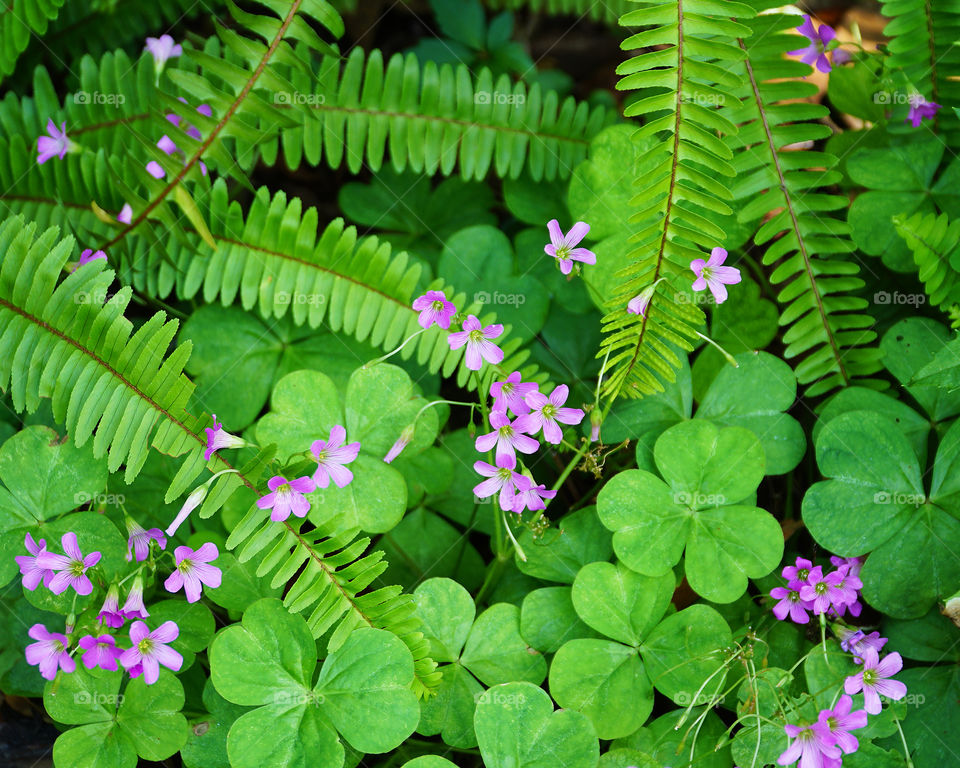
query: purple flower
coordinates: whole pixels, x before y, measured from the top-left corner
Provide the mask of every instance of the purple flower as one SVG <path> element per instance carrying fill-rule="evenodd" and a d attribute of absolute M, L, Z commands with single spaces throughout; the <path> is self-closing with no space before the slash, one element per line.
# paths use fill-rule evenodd
<path fill-rule="evenodd" d="M 141 576 L 137 575 L 129 592 L 126 600 L 121 610 L 126 619 L 134 618 L 141 619 L 149 617 L 149 614 L 144 604 L 143 597 L 143 581 Z"/>
<path fill-rule="evenodd" d="M 62 536 L 61 542 L 65 555 L 60 555 L 49 552 L 43 552 L 37 555 L 36 566 L 56 571 L 48 586 L 53 593 L 59 595 L 72 586 L 77 593 L 82 596 L 89 595 L 92 591 L 92 584 L 85 571 L 97 564 L 101 558 L 101 552 L 93 552 L 84 557 L 79 548 L 76 534 L 71 531 Z"/>
<path fill-rule="evenodd" d="M 802 583 L 807 582 L 810 571 L 813 567 L 813 563 L 809 560 L 801 557 L 797 557 L 794 566 L 785 566 L 780 574 L 787 582 L 796 580 Z"/>
<path fill-rule="evenodd" d="M 284 477 L 278 475 L 271 478 L 268 482 L 269 493 L 257 500 L 256 504 L 261 510 L 272 509 L 271 520 L 278 522 L 285 521 L 292 512 L 296 517 L 304 518 L 310 508 L 310 503 L 304 495 L 313 491 L 316 487 L 314 480 L 306 476 L 287 481 Z"/>
<path fill-rule="evenodd" d="M 528 414 L 531 408 L 525 401 L 525 395 L 538 391 L 538 385 L 533 382 L 522 382 L 520 373 L 516 371 L 507 376 L 506 380 L 493 382 L 490 387 L 490 395 L 495 398 L 491 410 L 505 412 L 509 410 L 518 416 Z"/>
<path fill-rule="evenodd" d="M 852 59 L 851 53 L 846 50 L 839 48 L 832 51 L 832 59 L 833 65 L 838 66 L 842 65 L 848 62 Z"/>
<path fill-rule="evenodd" d="M 169 34 L 164 34 L 159 38 L 147 37 L 145 43 L 145 50 L 149 51 L 153 57 L 157 68 L 161 70 L 168 59 L 182 55 L 182 46 L 179 44 L 175 44 L 174 40 Z"/>
<path fill-rule="evenodd" d="M 863 565 L 863 559 L 859 557 L 853 557 L 847 558 L 836 556 L 831 556 L 830 559 L 831 564 L 838 568 L 847 567 L 847 573 L 852 576 L 858 577 Z"/>
<path fill-rule="evenodd" d="M 496 365 L 503 361 L 504 355 L 503 351 L 491 341 L 503 334 L 503 324 L 492 324 L 482 328 L 478 317 L 470 314 L 464 322 L 462 331 L 449 333 L 447 339 L 451 349 L 458 349 L 466 344 L 466 367 L 471 370 L 480 370 L 484 359 L 491 364 Z"/>
<path fill-rule="evenodd" d="M 129 563 L 135 556 L 136 562 L 142 562 L 149 557 L 151 541 L 156 541 L 160 550 L 164 550 L 166 545 L 166 538 L 163 532 L 158 528 L 145 529 L 133 520 L 128 518 L 126 522 L 128 533 L 128 547 L 126 559 Z"/>
<path fill-rule="evenodd" d="M 823 758 L 836 759 L 841 757 L 840 750 L 832 743 L 832 739 L 811 726 L 799 726 L 787 724 L 784 729 L 788 737 L 794 739 L 788 747 L 779 757 L 777 763 L 782 766 L 792 765 L 799 759 L 799 768 L 821 768 L 834 765 Z"/>
<path fill-rule="evenodd" d="M 887 654 L 881 661 L 876 650 L 871 647 L 866 647 L 862 654 L 863 667 L 861 671 L 845 679 L 844 691 L 851 695 L 863 690 L 865 709 L 868 714 L 875 715 L 880 713 L 882 708 L 880 697 L 881 695 L 893 700 L 898 700 L 906 696 L 907 688 L 902 682 L 889 679 L 902 669 L 902 658 L 898 652 Z"/>
<path fill-rule="evenodd" d="M 533 454 L 539 447 L 539 442 L 535 439 L 522 433 L 517 427 L 518 420 L 512 423 L 506 412 L 494 411 L 489 414 L 489 421 L 494 431 L 477 437 L 475 444 L 476 450 L 483 452 L 489 451 L 496 445 L 496 458 L 499 465 L 501 457 L 508 456 L 515 460 L 515 451 L 527 454 Z"/>
<path fill-rule="evenodd" d="M 627 303 L 627 312 L 645 317 L 648 308 L 656 289 L 656 286 L 665 278 L 661 278 L 645 288 L 636 296 Z"/>
<path fill-rule="evenodd" d="M 130 225 L 132 221 L 132 217 L 133 213 L 132 208 L 129 203 L 125 203 L 117 217 L 117 221 Z"/>
<path fill-rule="evenodd" d="M 174 671 L 179 671 L 183 660 L 181 655 L 167 645 L 179 636 L 179 628 L 174 621 L 166 621 L 151 633 L 145 622 L 137 621 L 131 626 L 130 634 L 131 648 L 124 650 L 119 659 L 121 665 L 130 672 L 132 678 L 143 672 L 144 682 L 149 685 L 155 683 L 159 676 L 159 668 L 161 664 Z"/>
<path fill-rule="evenodd" d="M 514 429 L 533 435 L 542 429 L 545 440 L 552 444 L 559 444 L 562 440 L 562 429 L 557 422 L 569 425 L 578 425 L 586 415 L 582 409 L 562 407 L 567 400 L 569 391 L 567 385 L 558 385 L 548 397 L 539 391 L 527 394 L 526 401 L 531 409 L 531 413 L 519 417 L 514 423 Z"/>
<path fill-rule="evenodd" d="M 342 465 L 353 462 L 357 458 L 361 443 L 357 442 L 346 444 L 346 429 L 340 425 L 335 425 L 331 429 L 328 441 L 316 440 L 311 445 L 311 452 L 318 464 L 313 476 L 313 482 L 320 488 L 328 488 L 331 479 L 338 488 L 342 488 L 350 484 L 354 477 L 352 471 Z"/>
<path fill-rule="evenodd" d="M 793 622 L 800 624 L 806 624 L 810 620 L 806 612 L 812 609 L 812 604 L 802 598 L 800 590 L 804 583 L 794 580 L 786 587 L 778 587 L 771 590 L 770 595 L 779 601 L 772 610 L 776 618 L 781 621 L 786 619 L 788 615 Z"/>
<path fill-rule="evenodd" d="M 848 565 L 841 565 L 836 572 L 840 577 L 836 587 L 842 594 L 828 610 L 829 615 L 843 616 L 848 608 L 854 617 L 859 616 L 862 610 L 862 606 L 858 600 L 859 594 L 858 590 L 862 588 L 862 583 L 858 576 L 850 574 Z"/>
<path fill-rule="evenodd" d="M 165 133 L 158 142 L 156 146 L 162 150 L 166 155 L 172 155 L 178 151 L 177 145 Z"/>
<path fill-rule="evenodd" d="M 407 447 L 414 437 L 414 426 L 410 425 L 403 430 L 400 436 L 390 449 L 383 459 L 384 463 L 390 463 Z"/>
<path fill-rule="evenodd" d="M 212 414 L 213 428 L 205 428 L 207 444 L 204 453 L 204 461 L 210 461 L 214 453 L 221 449 L 242 448 L 248 444 L 243 439 L 225 431 L 223 427 L 222 423 L 218 422 L 215 414 Z"/>
<path fill-rule="evenodd" d="M 81 253 L 80 259 L 76 263 L 72 271 L 75 271 L 86 264 L 87 264 L 99 259 L 106 261 L 107 257 L 106 253 L 102 250 L 93 251 L 92 249 L 84 249 Z"/>
<path fill-rule="evenodd" d="M 691 288 L 695 291 L 702 291 L 709 287 L 717 304 L 721 304 L 726 300 L 728 295 L 725 285 L 741 283 L 740 269 L 722 266 L 728 254 L 726 250 L 716 246 L 711 252 L 709 260 L 695 259 L 689 264 L 697 279 L 693 283 Z"/>
<path fill-rule="evenodd" d="M 914 128 L 919 127 L 923 119 L 934 119 L 938 110 L 943 107 L 935 102 L 928 102 L 921 94 L 914 94 L 909 97 L 910 108 L 908 115 L 904 122 L 910 122 Z"/>
<path fill-rule="evenodd" d="M 800 587 L 800 594 L 802 599 L 812 604 L 813 613 L 817 615 L 825 613 L 833 606 L 844 605 L 850 592 L 841 586 L 845 576 L 837 570 L 823 576 L 822 566 L 817 566 L 809 571 L 808 581 Z"/>
<path fill-rule="evenodd" d="M 547 226 L 551 242 L 545 246 L 544 250 L 550 256 L 558 260 L 561 271 L 565 275 L 571 273 L 574 261 L 592 265 L 596 263 L 596 255 L 588 249 L 576 247 L 590 231 L 590 226 L 583 222 L 577 222 L 565 236 L 563 233 L 558 222 L 555 218 L 549 222 Z"/>
<path fill-rule="evenodd" d="M 41 676 L 47 680 L 55 680 L 58 668 L 67 673 L 72 673 L 76 667 L 74 659 L 70 655 L 68 649 L 68 638 L 62 634 L 49 632 L 44 625 L 39 623 L 33 625 L 28 631 L 28 635 L 37 641 L 26 646 L 25 655 L 28 664 L 38 666 Z"/>
<path fill-rule="evenodd" d="M 164 178 L 166 172 L 160 164 L 155 161 L 151 161 L 147 163 L 146 168 L 147 172 L 156 179 L 160 179 Z"/>
<path fill-rule="evenodd" d="M 121 610 L 119 606 L 119 588 L 117 584 L 112 584 L 109 588 L 105 599 L 100 611 L 97 616 L 97 619 L 108 626 L 115 629 L 122 626 L 126 618 Z"/>
<path fill-rule="evenodd" d="M 853 630 L 840 627 L 837 631 L 840 642 L 840 647 L 845 651 L 853 655 L 855 663 L 861 664 L 863 655 L 867 648 L 871 648 L 878 654 L 889 639 L 881 637 L 877 630 L 866 635 L 862 630 Z"/>
<path fill-rule="evenodd" d="M 482 461 L 476 461 L 473 468 L 481 475 L 487 478 L 474 487 L 473 491 L 477 498 L 486 498 L 499 491 L 499 503 L 501 508 L 505 510 L 512 510 L 515 505 L 515 494 L 517 490 L 528 489 L 532 483 L 528 478 L 514 471 L 516 464 L 515 458 L 511 454 L 497 457 L 497 467 Z"/>
<path fill-rule="evenodd" d="M 46 553 L 46 543 L 44 539 L 40 539 L 39 543 L 35 542 L 31 534 L 27 533 L 25 537 L 25 547 L 30 554 L 26 556 L 20 555 L 14 558 L 19 567 L 22 577 L 22 583 L 24 588 L 31 591 L 35 590 L 42 580 L 45 587 L 49 588 L 50 582 L 54 575 L 53 570 L 38 565 L 37 561 L 40 555 Z"/>
<path fill-rule="evenodd" d="M 816 68 L 823 73 L 829 73 L 832 69 L 826 55 L 827 46 L 836 36 L 835 31 L 827 25 L 821 24 L 818 30 L 814 28 L 812 18 L 805 14 L 803 23 L 796 28 L 802 35 L 808 38 L 810 45 L 806 48 L 790 51 L 790 55 L 801 55 L 801 62 L 810 65 L 816 64 Z"/>
<path fill-rule="evenodd" d="M 118 669 L 117 661 L 124 651 L 116 647 L 115 640 L 111 635 L 107 634 L 96 636 L 89 634 L 81 638 L 78 643 L 79 648 L 85 651 L 81 659 L 84 666 L 91 670 L 97 667 L 109 671 L 114 671 Z"/>
<path fill-rule="evenodd" d="M 531 484 L 525 488 L 519 487 L 514 498 L 515 502 L 512 511 L 520 514 L 526 509 L 533 511 L 545 509 L 544 499 L 551 499 L 555 497 L 557 492 L 554 490 L 547 490 L 544 484 L 536 485 Z"/>
<path fill-rule="evenodd" d="M 202 135 L 196 127 L 191 125 L 185 130 L 186 134 L 199 141 L 202 139 Z M 181 119 L 176 113 L 170 113 L 165 116 L 167 120 L 177 127 L 181 127 Z M 196 108 L 197 112 L 208 117 L 212 117 L 212 108 L 208 105 L 201 105 Z M 178 101 L 186 105 L 188 104 L 186 99 L 182 97 L 178 97 Z"/>
<path fill-rule="evenodd" d="M 448 301 L 444 293 L 436 290 L 430 290 L 413 301 L 412 308 L 420 313 L 418 321 L 421 326 L 426 329 L 435 323 L 444 330 L 449 329 L 451 319 L 456 311 L 455 305 Z"/>
<path fill-rule="evenodd" d="M 865 727 L 867 723 L 867 713 L 864 709 L 851 712 L 852 700 L 850 696 L 843 695 L 832 710 L 828 709 L 820 711 L 817 723 L 811 727 L 838 747 L 844 754 L 850 754 L 858 750 L 859 742 L 849 731 Z"/>
<path fill-rule="evenodd" d="M 209 564 L 217 558 L 219 553 L 215 544 L 208 542 L 195 551 L 187 546 L 178 546 L 174 552 L 176 563 L 176 568 L 167 579 L 164 585 L 168 592 L 174 593 L 183 587 L 188 603 L 197 602 L 200 598 L 202 590 L 202 583 L 212 588 L 218 588 L 221 584 L 221 569 Z"/>
<path fill-rule="evenodd" d="M 70 141 L 66 134 L 65 125 L 63 121 L 58 131 L 56 124 L 52 119 L 48 119 L 46 129 L 49 136 L 40 136 L 37 141 L 38 151 L 38 156 L 37 160 L 38 164 L 43 164 L 48 160 L 55 156 L 62 160 L 69 149 Z"/>
<path fill-rule="evenodd" d="M 172 537 L 192 512 L 196 508 L 202 503 L 208 492 L 206 483 L 194 489 L 189 495 L 175 518 L 167 528 L 165 532 L 168 537 Z"/>

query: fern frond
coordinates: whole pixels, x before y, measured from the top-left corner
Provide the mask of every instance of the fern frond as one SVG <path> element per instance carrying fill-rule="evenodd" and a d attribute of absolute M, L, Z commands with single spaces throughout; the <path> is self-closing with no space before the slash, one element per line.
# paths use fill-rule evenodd
<path fill-rule="evenodd" d="M 377 172 L 387 159 L 395 170 L 449 175 L 458 167 L 462 178 L 482 180 L 491 170 L 499 177 L 517 178 L 525 168 L 534 180 L 568 179 L 576 165 L 586 157 L 590 139 L 617 119 L 614 110 L 577 101 L 573 97 L 559 98 L 556 92 L 512 82 L 505 74 L 495 80 L 485 67 L 475 77 L 465 65 L 422 63 L 413 55 L 393 54 L 385 64 L 380 50 L 366 52 L 357 46 L 344 61 L 325 57 L 315 75 L 295 70 L 289 75 L 294 91 L 279 95 L 281 112 L 309 105 L 315 120 L 281 131 L 279 140 L 256 142 L 265 163 L 276 163 L 281 153 L 288 167 L 296 170 L 304 160 L 314 166 L 324 162 L 333 169 L 345 165 L 354 174 L 365 164 Z"/>
<path fill-rule="evenodd" d="M 645 116 L 646 123 L 635 135 L 635 141 L 652 140 L 654 145 L 644 153 L 647 171 L 634 182 L 640 190 L 631 202 L 637 212 L 630 221 L 638 227 L 632 238 L 631 264 L 621 272 L 622 282 L 608 303 L 604 324 L 605 335 L 598 357 L 608 357 L 604 393 L 611 398 L 621 395 L 636 397 L 662 390 L 661 377 L 671 381 L 680 362 L 668 344 L 689 350 L 704 316 L 698 307 L 676 301 L 667 290 L 658 290 L 645 316 L 626 313 L 627 301 L 645 287 L 663 278 L 678 291 L 682 290 L 680 276 L 689 273 L 689 262 L 725 241 L 725 232 L 713 220 L 730 214 L 728 185 L 723 179 L 733 177 L 732 153 L 716 134 L 736 133 L 736 127 L 709 105 L 737 101 L 734 92 L 741 80 L 730 72 L 730 64 L 746 57 L 735 41 L 750 30 L 731 19 L 754 16 L 753 9 L 740 3 L 709 0 L 675 0 L 671 2 L 642 2 L 634 0 L 644 7 L 621 16 L 620 25 L 645 29 L 622 43 L 625 50 L 651 49 L 620 64 L 618 89 L 639 91 L 638 97 L 624 110 L 627 117 Z"/>
<path fill-rule="evenodd" d="M 485 0 L 486 4 L 496 9 L 517 10 L 523 8 L 529 8 L 532 12 L 553 15 L 575 16 L 579 20 L 586 18 L 612 23 L 616 23 L 618 19 L 630 9 L 632 0 L 605 0 L 601 3 L 594 0 Z"/>
<path fill-rule="evenodd" d="M 164 299 L 173 294 L 185 301 L 199 296 L 206 302 L 234 303 L 237 299 L 245 309 L 258 311 L 264 318 L 279 318 L 289 313 L 296 325 L 325 326 L 389 351 L 421 330 L 411 305 L 419 284 L 421 267 L 404 253 L 394 255 L 389 244 L 374 237 L 361 238 L 339 218 L 318 233 L 318 211 L 313 208 L 302 209 L 301 200 L 260 188 L 245 215 L 238 202 L 230 202 L 224 181 L 214 184 L 210 197 L 201 202 L 201 211 L 219 245 L 215 251 L 193 235 L 186 247 L 173 243 L 162 253 L 143 239 L 119 267 L 122 280 L 151 295 Z M 465 367 L 462 350 L 451 351 L 443 330 L 435 326 L 416 335 L 399 354 L 405 359 L 415 358 L 418 363 L 449 378 L 456 372 L 458 385 L 474 389 L 478 377 L 485 388 L 496 372 L 489 366 L 477 376 Z M 522 370 L 526 380 L 546 381 L 535 365 L 523 367 L 530 355 L 518 339 L 509 339 L 509 327 L 503 336 L 504 370 Z M 479 314 L 485 305 L 468 302 L 465 295 L 437 280 L 428 287 L 445 291 L 461 312 Z M 491 322 L 494 316 L 487 314 L 482 319 Z"/>
<path fill-rule="evenodd" d="M 51 20 L 56 19 L 66 0 L 5 0 L 0 6 L 0 82 L 14 71 L 19 57 L 27 48 L 33 34 L 41 36 L 45 33 Z"/>
<path fill-rule="evenodd" d="M 896 216 L 893 220 L 897 232 L 906 242 L 919 269 L 919 276 L 931 304 L 950 313 L 955 328 L 958 323 L 957 312 L 960 302 L 960 221 L 950 222 L 947 214 L 918 213 L 910 217 Z"/>
<path fill-rule="evenodd" d="M 809 73 L 809 65 L 783 57 L 785 52 L 796 47 L 796 36 L 785 32 L 797 25 L 797 16 L 765 12 L 746 22 L 753 34 L 738 41 L 747 57 L 739 68 L 744 83 L 736 92 L 739 101 L 723 110 L 724 116 L 739 128 L 725 140 L 735 153 L 732 164 L 738 178 L 731 188 L 741 222 L 758 222 L 767 217 L 754 238 L 757 246 L 766 246 L 762 263 L 776 266 L 769 277 L 772 284 L 781 286 L 777 299 L 782 307 L 780 324 L 789 327 L 784 335 L 785 359 L 793 360 L 797 376 L 809 396 L 820 395 L 858 379 L 860 385 L 884 387 L 882 380 L 861 379 L 881 370 L 879 349 L 870 346 L 876 337 L 865 299 L 850 295 L 863 287 L 857 263 L 836 257 L 854 251 L 847 223 L 830 215 L 846 207 L 847 199 L 820 191 L 840 179 L 834 156 L 807 150 L 783 150 L 787 145 L 828 137 L 831 129 L 817 121 L 828 114 L 824 106 L 795 101 L 816 91 L 816 86 L 799 79 Z M 777 6 L 772 0 L 751 0 L 758 12 Z"/>
<path fill-rule="evenodd" d="M 111 297 L 106 293 L 115 276 L 99 259 L 60 279 L 75 247 L 71 238 L 59 239 L 56 227 L 38 234 L 36 225 L 14 216 L 0 225 L 0 389 L 9 392 L 16 411 L 35 411 L 42 398 L 50 398 L 53 415 L 79 447 L 91 440 L 94 456 L 107 456 L 111 473 L 125 466 L 125 480 L 130 483 L 142 468 L 151 447 L 169 456 L 185 457 L 166 495 L 168 504 L 189 488 L 209 465 L 203 459 L 205 422 L 185 411 L 194 386 L 182 372 L 191 350 L 189 343 L 166 353 L 177 332 L 177 321 L 167 321 L 162 311 L 137 328 L 123 315 L 133 291 L 127 286 Z M 224 475 L 216 482 L 199 514 L 211 515 L 234 493 L 243 493 L 252 511 L 231 536 L 235 545 L 255 528 L 260 549 L 271 547 L 259 566 L 265 574 L 285 559 L 283 547 L 294 547 L 294 557 L 312 563 L 293 585 L 307 594 L 324 596 L 314 613 L 314 630 L 333 630 L 332 639 L 339 640 L 354 627 L 364 625 L 390 630 L 403 640 L 414 654 L 420 694 L 435 686 L 437 679 L 422 636 L 417 630 L 411 600 L 394 587 L 361 594 L 378 572 L 380 555 L 363 556 L 369 541 L 351 541 L 328 524 L 307 535 L 288 524 L 265 523 L 254 502 L 260 494 L 256 487 L 271 455 L 264 451 L 236 473 Z M 274 578 L 294 576 L 288 562 Z M 215 454 L 217 468 L 231 468 L 225 459 Z M 248 544 L 243 557 L 253 557 L 255 546 Z"/>

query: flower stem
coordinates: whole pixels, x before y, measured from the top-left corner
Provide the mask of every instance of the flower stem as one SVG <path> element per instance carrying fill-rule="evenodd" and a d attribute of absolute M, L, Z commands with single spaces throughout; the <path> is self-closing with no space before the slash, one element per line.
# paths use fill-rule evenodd
<path fill-rule="evenodd" d="M 395 349 L 385 355 L 365 363 L 362 367 L 364 369 L 370 367 L 386 360 L 398 353 L 414 338 L 428 329 L 420 329 L 405 340 Z"/>

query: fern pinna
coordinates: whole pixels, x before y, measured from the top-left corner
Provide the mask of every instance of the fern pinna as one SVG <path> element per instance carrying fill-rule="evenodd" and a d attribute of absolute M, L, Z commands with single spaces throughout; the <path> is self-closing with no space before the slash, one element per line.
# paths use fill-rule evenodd
<path fill-rule="evenodd" d="M 894 223 L 897 231 L 911 249 L 925 292 L 933 306 L 949 313 L 954 328 L 960 321 L 960 241 L 960 222 L 950 221 L 947 214 L 919 213 L 909 217 L 894 217 Z"/>
<path fill-rule="evenodd" d="M 132 294 L 130 287 L 108 294 L 115 275 L 100 259 L 60 279 L 75 249 L 72 237 L 60 239 L 56 227 L 38 233 L 36 225 L 12 216 L 0 226 L 0 384 L 9 391 L 16 410 L 34 412 L 43 398 L 50 398 L 54 418 L 65 426 L 73 441 L 81 446 L 91 440 L 95 456 L 107 455 L 111 472 L 125 467 L 125 480 L 132 481 L 142 468 L 150 448 L 183 461 L 167 492 L 168 503 L 187 491 L 208 465 L 203 456 L 205 419 L 185 411 L 194 385 L 181 373 L 191 351 L 188 343 L 166 354 L 179 324 L 158 313 L 136 330 L 124 314 Z M 307 533 L 290 523 L 258 525 L 264 514 L 257 507 L 231 536 L 232 546 L 245 544 L 240 556 L 248 558 L 273 544 L 257 568 L 264 575 L 278 568 L 276 583 L 297 577 L 286 599 L 292 611 L 311 612 L 310 623 L 317 637 L 332 629 L 331 643 L 340 642 L 357 625 L 393 630 L 410 648 L 416 663 L 418 692 L 424 696 L 438 680 L 425 643 L 412 616 L 413 603 L 396 588 L 384 588 L 360 595 L 384 569 L 380 553 L 366 554 L 369 540 L 356 540 L 330 523 Z M 245 494 L 251 506 L 259 494 L 257 487 L 271 454 L 268 448 L 238 470 L 217 478 L 199 514 L 213 515 L 233 493 Z M 234 469 L 216 453 L 217 468 Z"/>

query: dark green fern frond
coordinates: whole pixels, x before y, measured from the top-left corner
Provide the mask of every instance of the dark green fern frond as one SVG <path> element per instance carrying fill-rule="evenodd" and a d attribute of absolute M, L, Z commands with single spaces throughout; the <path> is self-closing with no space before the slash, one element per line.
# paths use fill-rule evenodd
<path fill-rule="evenodd" d="M 0 5 L 0 81 L 13 72 L 20 56 L 27 48 L 31 38 L 34 34 L 43 36 L 51 20 L 56 19 L 65 0 L 7 0 Z"/>
<path fill-rule="evenodd" d="M 588 18 L 594 20 L 616 23 L 619 17 L 631 10 L 631 0 L 605 0 L 601 2 L 594 0 L 485 0 L 486 4 L 497 9 L 517 10 L 523 8 L 529 8 L 532 12 L 554 15 L 573 16 L 579 19 Z"/>
<path fill-rule="evenodd" d="M 937 215 L 919 213 L 909 217 L 894 217 L 893 221 L 899 235 L 904 238 L 914 257 L 924 289 L 932 305 L 950 313 L 954 327 L 958 327 L 957 310 L 960 305 L 960 230 L 960 221 L 950 222 L 946 214 Z"/>
<path fill-rule="evenodd" d="M 168 352 L 178 325 L 159 312 L 136 330 L 124 314 L 132 292 L 128 286 L 111 296 L 107 293 L 115 275 L 98 259 L 60 280 L 75 248 L 71 238 L 59 239 L 55 227 L 38 234 L 36 226 L 14 216 L 0 225 L 0 389 L 8 392 L 17 411 L 35 411 L 43 397 L 50 399 L 54 417 L 79 447 L 91 440 L 94 456 L 107 456 L 111 473 L 125 466 L 125 479 L 129 484 L 141 470 L 151 447 L 167 455 L 185 457 L 166 495 L 169 503 L 193 485 L 201 473 L 211 469 L 203 459 L 205 421 L 185 411 L 194 387 L 182 372 L 191 350 L 189 343 Z M 311 562 L 293 585 L 299 611 L 318 603 L 310 619 L 317 635 L 332 628 L 332 643 L 359 625 L 391 630 L 409 646 L 416 662 L 418 694 L 432 689 L 438 680 L 422 635 L 417 629 L 411 600 L 394 587 L 361 594 L 380 572 L 380 555 L 364 555 L 369 541 L 345 538 L 331 522 L 306 535 L 287 523 L 273 524 L 254 504 L 269 454 L 264 451 L 238 472 L 224 475 L 216 482 L 199 514 L 213 514 L 234 493 L 242 493 L 252 511 L 230 537 L 235 546 L 256 528 L 256 544 L 245 545 L 244 559 L 270 546 L 259 567 L 266 574 L 285 561 L 275 578 L 292 579 L 301 564 Z M 216 469 L 232 467 L 218 454 L 212 461 Z M 292 547 L 299 564 L 291 571 L 288 556 Z"/>
<path fill-rule="evenodd" d="M 597 357 L 608 357 L 603 391 L 610 397 L 621 395 L 636 397 L 662 390 L 661 378 L 672 380 L 679 361 L 668 344 L 691 350 L 696 327 L 703 323 L 703 313 L 695 305 L 678 303 L 672 290 L 658 290 L 646 316 L 626 313 L 627 302 L 643 288 L 665 278 L 668 286 L 681 291 L 679 275 L 689 275 L 690 262 L 724 243 L 726 234 L 713 220 L 730 214 L 728 181 L 734 174 L 731 151 L 717 135 L 736 133 L 736 126 L 716 111 L 715 104 L 738 102 L 734 93 L 741 81 L 731 70 L 731 64 L 746 57 L 735 41 L 750 31 L 731 18 L 754 16 L 753 9 L 739 3 L 692 0 L 650 3 L 637 1 L 643 8 L 626 13 L 619 21 L 624 26 L 645 28 L 622 43 L 625 50 L 647 50 L 620 65 L 618 89 L 639 91 L 624 114 L 645 119 L 645 124 L 635 135 L 635 140 L 649 142 L 644 158 L 645 172 L 634 181 L 639 190 L 631 203 L 635 207 L 632 264 L 620 272 L 621 284 L 608 303 L 604 324 L 605 338 Z"/>
<path fill-rule="evenodd" d="M 754 238 L 757 245 L 765 248 L 763 264 L 776 266 L 769 278 L 774 285 L 782 286 L 777 298 L 782 306 L 780 323 L 789 328 L 784 335 L 785 359 L 793 360 L 799 383 L 806 384 L 808 396 L 823 394 L 858 379 L 859 385 L 883 387 L 882 381 L 861 378 L 880 371 L 880 351 L 870 346 L 876 337 L 865 299 L 850 295 L 863 287 L 857 263 L 836 257 L 854 251 L 847 223 L 831 215 L 848 204 L 845 198 L 820 191 L 840 179 L 834 156 L 806 150 L 783 151 L 788 145 L 827 137 L 831 129 L 816 121 L 828 114 L 824 106 L 796 101 L 797 97 L 814 93 L 817 87 L 798 79 L 809 73 L 809 66 L 784 57 L 783 53 L 796 47 L 796 36 L 785 32 L 798 24 L 795 15 L 763 13 L 746 22 L 753 34 L 739 41 L 748 58 L 738 67 L 744 83 L 736 92 L 740 103 L 725 108 L 722 114 L 740 129 L 725 140 L 734 151 L 733 165 L 738 177 L 732 188 L 741 222 L 763 222 Z M 776 4 L 770 0 L 752 0 L 757 11 L 765 11 Z"/>
<path fill-rule="evenodd" d="M 316 119 L 281 132 L 282 155 L 287 165 L 296 170 L 304 160 L 313 166 L 325 161 L 332 169 L 345 165 L 354 174 L 365 164 L 377 172 L 387 160 L 397 172 L 407 169 L 420 173 L 450 175 L 457 167 L 464 179 L 483 179 L 491 170 L 500 177 L 517 178 L 526 167 L 534 180 L 568 178 L 576 165 L 586 157 L 590 139 L 617 119 L 613 110 L 558 96 L 556 92 L 512 82 L 505 74 L 495 80 L 486 67 L 475 77 L 466 66 L 419 62 L 415 56 L 395 54 L 385 63 L 379 49 L 367 53 L 357 46 L 344 61 L 331 58 L 324 59 L 315 75 L 293 70 L 289 75 L 294 91 L 275 95 L 283 112 L 307 103 Z M 265 163 L 276 163 L 280 147 L 276 140 L 256 142 Z"/>

